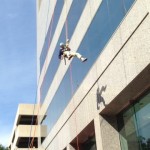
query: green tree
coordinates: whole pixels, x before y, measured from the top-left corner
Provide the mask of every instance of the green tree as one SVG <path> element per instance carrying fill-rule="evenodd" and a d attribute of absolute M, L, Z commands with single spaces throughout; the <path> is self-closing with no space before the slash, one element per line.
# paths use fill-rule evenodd
<path fill-rule="evenodd" d="M 9 149 L 0 144 L 0 150 L 9 150 Z"/>

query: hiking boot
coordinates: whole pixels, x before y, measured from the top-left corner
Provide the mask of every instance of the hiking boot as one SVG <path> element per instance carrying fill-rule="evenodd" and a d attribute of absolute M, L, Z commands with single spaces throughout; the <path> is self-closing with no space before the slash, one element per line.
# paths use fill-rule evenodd
<path fill-rule="evenodd" d="M 82 56 L 81 61 L 83 62 L 87 61 L 87 58 L 83 58 Z"/>

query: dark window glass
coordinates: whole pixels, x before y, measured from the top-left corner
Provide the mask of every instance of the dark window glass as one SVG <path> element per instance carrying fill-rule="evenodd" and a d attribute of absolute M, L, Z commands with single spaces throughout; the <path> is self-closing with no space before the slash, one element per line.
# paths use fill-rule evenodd
<path fill-rule="evenodd" d="M 59 43 L 64 42 L 66 38 L 66 26 L 64 25 L 61 35 L 59 39 L 55 50 L 53 56 L 49 65 L 45 76 L 41 87 L 41 102 L 42 104 L 44 100 L 48 90 L 51 84 L 57 70 L 59 65 L 60 61 L 58 58 L 59 47 Z M 83 0 L 79 2 L 79 0 L 74 0 L 73 2 L 67 18 L 68 29 L 67 27 L 69 37 L 71 37 L 71 36 L 80 17 L 81 13 L 82 12 L 87 0 Z M 76 11 L 77 10 L 79 11 Z"/>
<path fill-rule="evenodd" d="M 137 134 L 137 127 L 135 121 L 136 120 L 134 112 L 134 108 L 132 107 L 130 108 L 124 113 L 120 115 L 118 121 L 120 136 L 122 150 L 135 150 L 133 149 L 139 150 L 139 144 L 137 136 L 138 132 Z M 127 125 L 125 126 L 124 127 L 124 122 Z M 127 141 L 129 141 L 128 144 L 127 146 Z"/>
<path fill-rule="evenodd" d="M 74 31 L 78 21 L 84 8 L 87 1 L 88 0 L 81 0 L 83 1 L 79 0 L 73 0 L 69 13 L 67 17 L 67 21 L 68 29 L 67 27 L 68 33 L 68 38 L 72 38 L 71 37 Z"/>
<path fill-rule="evenodd" d="M 109 15 L 111 32 L 113 32 L 117 29 L 116 28 L 120 23 L 125 14 L 125 10 L 123 0 L 115 0 L 115 3 L 114 0 L 106 0 L 107 2 Z"/>
<path fill-rule="evenodd" d="M 40 60 L 40 71 L 41 71 L 45 61 L 48 51 L 49 47 L 50 47 L 51 41 L 55 31 L 60 15 L 63 5 L 64 1 L 62 0 L 57 0 L 56 6 L 54 10 L 53 16 L 50 24 L 49 27 L 45 40 L 43 48 L 41 53 Z"/>
<path fill-rule="evenodd" d="M 62 30 L 61 34 L 56 47 L 51 60 L 46 72 L 43 82 L 40 89 L 40 93 L 41 97 L 40 101 L 42 104 L 44 100 L 50 86 L 50 84 L 51 84 L 55 74 L 57 70 L 60 63 L 60 59 L 58 59 L 59 47 L 59 43 L 65 39 L 65 25 Z"/>
<path fill-rule="evenodd" d="M 140 149 L 143 150 L 150 150 L 150 94 L 148 94 L 148 95 L 141 99 L 141 101 L 140 101 L 136 104 L 135 104 L 134 108 L 136 115 L 136 120 L 138 132 L 138 137 L 140 145 Z"/>
<path fill-rule="evenodd" d="M 124 4 L 124 7 L 126 11 L 128 11 L 133 3 L 134 3 L 135 0 L 123 0 Z"/>
<path fill-rule="evenodd" d="M 95 61 L 100 54 L 103 49 L 106 45 L 125 15 L 125 10 L 123 6 L 123 1 L 121 0 L 103 0 L 86 34 L 78 50 L 78 52 L 82 54 L 89 59 L 86 63 L 82 63 L 76 58 L 74 58 L 59 87 L 47 111 L 47 116 L 45 120 L 44 120 L 42 124 L 47 125 L 48 129 L 48 133 L 49 132 L 60 116 L 69 102 L 72 96 L 80 85 L 84 78 Z M 129 6 L 131 7 L 132 2 Z"/>
<path fill-rule="evenodd" d="M 96 143 L 95 136 L 93 137 L 89 137 L 88 140 L 87 139 L 84 143 L 83 142 L 81 146 L 83 150 L 97 150 L 96 145 Z"/>
<path fill-rule="evenodd" d="M 150 94 L 148 94 L 145 96 L 138 102 L 132 106 L 127 110 L 119 115 L 118 118 L 118 122 L 120 137 L 121 146 L 122 150 L 149 150 L 150 148 Z"/>

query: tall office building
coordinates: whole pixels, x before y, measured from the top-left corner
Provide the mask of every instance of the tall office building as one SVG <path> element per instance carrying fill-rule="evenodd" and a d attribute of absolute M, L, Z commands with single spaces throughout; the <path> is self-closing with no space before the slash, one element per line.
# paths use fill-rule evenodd
<path fill-rule="evenodd" d="M 39 124 L 47 127 L 47 137 L 38 139 L 39 148 L 46 150 L 124 150 L 137 150 L 150 149 L 150 13 L 150 0 L 37 0 L 37 52 L 38 74 L 38 101 L 41 105 L 39 113 Z M 70 39 L 70 47 L 73 52 L 78 52 L 89 59 L 83 63 L 76 57 L 66 61 L 58 59 L 59 48 L 59 44 L 66 41 L 67 38 Z"/>

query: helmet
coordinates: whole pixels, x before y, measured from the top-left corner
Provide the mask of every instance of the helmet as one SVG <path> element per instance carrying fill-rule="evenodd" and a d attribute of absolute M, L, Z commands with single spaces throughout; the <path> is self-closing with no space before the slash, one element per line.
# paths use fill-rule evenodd
<path fill-rule="evenodd" d="M 63 47 L 64 45 L 64 43 L 60 43 L 60 47 Z"/>

